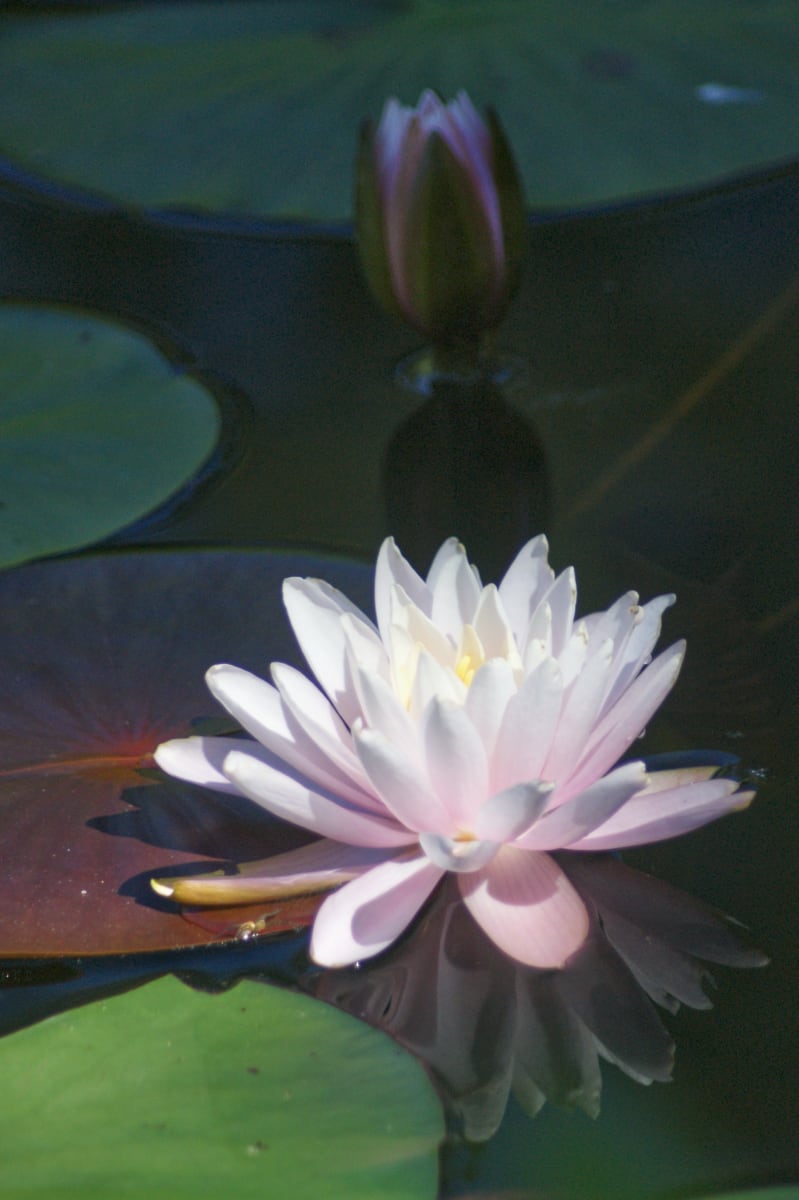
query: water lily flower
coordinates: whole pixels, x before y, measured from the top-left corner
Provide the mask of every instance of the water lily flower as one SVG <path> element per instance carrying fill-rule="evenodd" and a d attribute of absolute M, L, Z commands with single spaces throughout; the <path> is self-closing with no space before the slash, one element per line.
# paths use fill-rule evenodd
<path fill-rule="evenodd" d="M 518 280 L 526 233 L 524 196 L 512 154 L 496 115 L 489 110 L 484 120 L 463 90 L 447 105 L 431 90 L 424 91 L 415 110 L 389 98 L 377 128 L 369 121 L 363 129 L 357 167 L 356 192 L 356 234 L 366 277 L 378 300 L 389 310 L 412 324 L 435 342 L 467 340 L 495 326 L 502 317 Z"/>
<path fill-rule="evenodd" d="M 540 536 L 523 546 L 498 586 L 483 584 L 456 538 L 444 542 L 423 580 L 388 538 L 377 555 L 374 623 L 341 593 L 319 580 L 291 578 L 284 582 L 284 602 L 298 642 L 318 683 L 286 664 L 272 664 L 272 684 L 232 665 L 214 665 L 206 675 L 210 690 L 253 740 L 203 737 L 169 741 L 158 748 L 155 759 L 165 771 L 194 783 L 242 795 L 320 837 L 307 846 L 245 868 L 240 876 L 156 882 L 156 889 L 182 902 L 236 903 L 344 885 L 324 900 L 314 921 L 310 954 L 321 965 L 341 966 L 380 954 L 403 932 L 445 874 L 454 874 L 465 906 L 492 941 L 515 960 L 541 968 L 561 968 L 586 940 L 590 924 L 587 906 L 550 851 L 602 851 L 673 837 L 747 804 L 752 797 L 707 766 L 647 773 L 642 760 L 617 764 L 673 687 L 685 647 L 679 642 L 650 659 L 670 595 L 642 605 L 631 591 L 605 611 L 576 620 L 576 584 L 571 568 L 556 577 L 547 562 L 547 541 Z"/>

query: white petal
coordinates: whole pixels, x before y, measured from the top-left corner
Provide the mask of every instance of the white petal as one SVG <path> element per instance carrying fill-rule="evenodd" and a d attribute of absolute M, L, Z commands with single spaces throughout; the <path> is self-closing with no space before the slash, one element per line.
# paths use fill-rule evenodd
<path fill-rule="evenodd" d="M 329 761 L 335 764 L 343 774 L 354 781 L 364 790 L 368 792 L 368 785 L 360 763 L 354 751 L 349 730 L 325 695 L 299 671 L 285 664 L 273 663 L 271 669 L 273 680 L 287 709 L 299 724 L 312 742 L 316 745 Z"/>
<path fill-rule="evenodd" d="M 464 547 L 456 537 L 448 537 L 436 553 L 427 574 L 426 581 L 432 599 L 432 591 L 436 586 L 442 571 L 452 558 L 457 559 L 465 554 Z"/>
<path fill-rule="evenodd" d="M 240 792 L 277 816 L 325 837 L 356 846 L 388 847 L 406 845 L 415 839 L 388 815 L 384 819 L 371 812 L 360 810 L 313 791 L 250 754 L 234 751 L 227 755 L 224 764 L 224 772 Z"/>
<path fill-rule="evenodd" d="M 459 885 L 467 907 L 488 936 L 507 954 L 526 965 L 542 968 L 560 968 L 582 944 L 589 929 L 588 914 L 578 894 L 554 860 L 545 854 L 520 850 L 504 845 L 484 870 L 458 875 Z"/>
<path fill-rule="evenodd" d="M 464 704 L 467 692 L 466 686 L 457 676 L 454 671 L 440 664 L 432 655 L 423 650 L 419 655 L 410 700 L 409 709 L 411 717 L 417 721 L 421 720 L 430 703 L 436 698 L 450 701 L 456 704 Z"/>
<path fill-rule="evenodd" d="M 652 650 L 660 635 L 662 614 L 675 600 L 675 595 L 664 595 L 654 599 L 640 608 L 640 618 L 636 620 L 628 638 L 620 648 L 620 655 L 615 661 L 614 677 L 607 696 L 603 704 L 602 715 L 609 711 L 646 664 L 650 662 Z"/>
<path fill-rule="evenodd" d="M 489 760 L 493 755 L 497 736 L 509 701 L 516 694 L 517 688 L 512 669 L 508 663 L 502 660 L 493 660 L 483 665 L 476 673 L 466 695 L 464 707 L 480 737 Z"/>
<path fill-rule="evenodd" d="M 391 622 L 389 629 L 389 642 L 392 628 L 396 625 L 405 630 L 412 642 L 418 643 L 440 662 L 450 666 L 454 659 L 456 639 L 449 639 L 439 626 L 426 616 L 422 610 L 412 603 L 406 595 L 398 587 L 392 591 Z"/>
<path fill-rule="evenodd" d="M 385 862 L 345 886 L 324 901 L 315 919 L 310 946 L 310 957 L 324 967 L 343 967 L 378 954 L 392 944 L 414 917 L 444 873 L 422 855 L 412 858 Z"/>
<path fill-rule="evenodd" d="M 374 630 L 368 618 L 339 591 L 317 580 L 289 578 L 283 584 L 283 600 L 298 643 L 314 675 L 345 721 L 349 724 L 359 715 L 347 668 L 347 639 L 342 628 L 341 617 L 345 612 Z"/>
<path fill-rule="evenodd" d="M 396 849 L 379 849 L 349 846 L 327 839 L 320 839 L 297 849 L 262 860 L 239 865 L 237 873 L 232 875 L 198 875 L 162 878 L 152 882 L 154 889 L 158 894 L 175 900 L 179 903 L 224 906 L 255 903 L 326 891 L 350 881 L 397 853 Z"/>
<path fill-rule="evenodd" d="M 341 627 L 345 640 L 353 672 L 358 668 L 366 669 L 390 681 L 390 667 L 387 649 L 380 637 L 372 628 L 350 614 L 344 614 L 341 618 Z"/>
<path fill-rule="evenodd" d="M 429 588 L 400 552 L 393 538 L 387 538 L 382 544 L 377 558 L 375 574 L 375 608 L 378 626 L 383 641 L 387 643 L 389 625 L 391 621 L 391 596 L 394 586 L 398 585 L 415 605 L 429 616 L 432 602 Z"/>
<path fill-rule="evenodd" d="M 556 658 L 563 651 L 571 634 L 577 598 L 576 580 L 574 570 L 570 567 L 561 573 L 556 579 L 546 596 L 546 601 L 551 609 L 552 617 L 552 653 Z"/>
<path fill-rule="evenodd" d="M 544 810 L 550 798 L 554 785 L 543 780 L 516 785 L 492 796 L 481 807 L 470 830 L 479 838 L 502 843 L 514 841 L 526 832 Z"/>
<path fill-rule="evenodd" d="M 739 792 L 737 782 L 724 779 L 717 779 L 638 795 L 592 832 L 570 846 L 571 850 L 599 851 L 649 843 L 674 837 L 689 832 L 730 812 L 746 808 L 754 796 L 753 792 Z"/>
<path fill-rule="evenodd" d="M 355 744 L 357 752 L 373 787 L 387 808 L 405 828 L 417 832 L 423 830 L 449 833 L 454 831 L 449 813 L 432 789 L 425 774 L 417 764 L 376 730 L 363 729 L 355 731 Z"/>
<path fill-rule="evenodd" d="M 542 534 L 527 543 L 518 553 L 508 568 L 499 586 L 499 594 L 519 645 L 526 635 L 531 618 L 554 579 L 554 573 L 547 562 L 548 548 L 547 539 Z"/>
<path fill-rule="evenodd" d="M 421 732 L 425 751 L 428 776 L 434 790 L 450 817 L 450 826 L 436 826 L 439 832 L 450 832 L 453 824 L 457 828 L 469 828 L 478 810 L 488 795 L 488 771 L 485 753 L 481 740 L 463 708 L 434 696 L 426 710 L 421 725 Z"/>
<path fill-rule="evenodd" d="M 430 833 L 421 833 L 419 839 L 419 844 L 426 855 L 435 865 L 445 871 L 458 873 L 473 871 L 483 867 L 493 858 L 500 848 L 500 843 L 488 841 L 458 839 Z"/>
<path fill-rule="evenodd" d="M 491 766 L 491 785 L 493 790 L 500 790 L 520 782 L 535 780 L 541 777 L 543 766 L 558 723 L 562 699 L 562 685 L 559 665 L 550 658 L 543 661 L 537 669 L 524 680 L 515 696 L 508 702 L 497 740 Z"/>
<path fill-rule="evenodd" d="M 474 619 L 474 628 L 483 646 L 485 659 L 497 658 L 506 659 L 515 667 L 521 667 L 521 659 L 515 637 L 497 589 L 493 584 L 484 588 L 479 600 Z"/>
<path fill-rule="evenodd" d="M 676 682 L 685 652 L 685 644 L 681 642 L 672 646 L 658 656 L 633 682 L 614 707 L 599 720 L 583 748 L 577 767 L 568 781 L 568 794 L 576 794 L 602 775 L 615 764 L 641 732 Z"/>
<path fill-rule="evenodd" d="M 540 772 L 544 777 L 559 780 L 567 777 L 580 757 L 587 742 L 596 724 L 601 704 L 606 692 L 611 669 L 612 641 L 606 640 L 598 651 L 589 658 L 580 674 L 573 681 L 570 688 L 565 691 L 558 721 L 548 753 Z"/>
<path fill-rule="evenodd" d="M 168 774 L 196 785 L 233 794 L 237 793 L 237 789 L 222 772 L 222 765 L 228 753 L 237 748 L 250 752 L 257 751 L 257 744 L 245 739 L 195 736 L 181 739 L 174 739 L 160 744 L 154 753 L 154 758 L 158 766 Z"/>
<path fill-rule="evenodd" d="M 461 627 L 465 624 L 472 624 L 481 592 L 479 577 L 468 562 L 464 547 L 458 543 L 456 552 L 450 555 L 437 571 L 432 589 L 433 595 L 432 618 L 437 627 L 444 631 L 455 643 L 459 640 Z"/>
<path fill-rule="evenodd" d="M 526 849 L 553 850 L 569 846 L 600 826 L 644 788 L 647 779 L 643 762 L 633 762 L 618 768 L 585 790 L 543 816 L 529 832 L 520 838 L 517 844 Z"/>
<path fill-rule="evenodd" d="M 212 694 L 239 721 L 243 728 L 260 742 L 290 769 L 304 776 L 308 781 L 361 807 L 376 807 L 374 801 L 355 780 L 327 757 L 319 746 L 286 709 L 278 691 L 272 684 L 240 668 L 218 663 L 206 672 L 206 681 Z"/>
<path fill-rule="evenodd" d="M 369 671 L 361 670 L 355 678 L 364 718 L 364 726 L 378 731 L 401 752 L 416 761 L 420 762 L 420 749 L 417 728 L 400 701 L 394 689 L 379 676 Z"/>

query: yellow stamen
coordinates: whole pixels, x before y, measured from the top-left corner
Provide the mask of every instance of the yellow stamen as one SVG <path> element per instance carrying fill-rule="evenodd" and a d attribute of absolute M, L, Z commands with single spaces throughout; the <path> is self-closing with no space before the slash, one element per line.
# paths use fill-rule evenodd
<path fill-rule="evenodd" d="M 471 684 L 477 668 L 473 664 L 473 660 L 472 656 L 468 654 L 464 654 L 458 662 L 455 669 L 455 673 L 467 687 Z"/>

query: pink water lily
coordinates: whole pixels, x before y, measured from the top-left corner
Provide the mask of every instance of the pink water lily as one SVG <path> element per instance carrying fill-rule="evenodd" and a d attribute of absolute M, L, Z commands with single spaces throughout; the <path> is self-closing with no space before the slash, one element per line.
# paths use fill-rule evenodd
<path fill-rule="evenodd" d="M 498 585 L 484 585 L 456 538 L 444 543 L 423 580 L 388 538 L 379 552 L 375 581 L 376 625 L 341 593 L 319 580 L 292 578 L 284 582 L 284 602 L 299 644 L 318 684 L 286 664 L 272 664 L 272 684 L 234 666 L 216 665 L 207 674 L 209 689 L 254 740 L 200 737 L 166 742 L 155 754 L 163 770 L 194 783 L 240 794 L 320 837 L 305 847 L 241 869 L 240 875 L 155 883 L 157 890 L 180 900 L 227 904 L 341 886 L 324 900 L 314 922 L 310 955 L 323 966 L 342 966 L 380 953 L 401 934 L 446 872 L 454 872 L 464 902 L 479 925 L 502 950 L 522 963 L 543 968 L 561 967 L 581 945 L 589 930 L 587 907 L 549 851 L 602 851 L 673 837 L 743 806 L 752 798 L 709 766 L 647 773 L 641 760 L 617 764 L 673 687 L 685 648 L 680 642 L 650 659 L 670 595 L 640 606 L 636 593 L 627 593 L 607 610 L 575 620 L 576 586 L 571 568 L 556 577 L 547 562 L 547 541 L 541 536 L 523 546 Z"/>

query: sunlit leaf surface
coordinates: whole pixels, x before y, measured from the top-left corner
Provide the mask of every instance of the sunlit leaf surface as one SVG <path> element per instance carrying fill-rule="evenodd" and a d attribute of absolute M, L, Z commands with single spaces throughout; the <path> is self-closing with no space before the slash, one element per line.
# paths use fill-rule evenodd
<path fill-rule="evenodd" d="M 444 1131 L 440 1108 L 424 1070 L 383 1035 L 326 1006 L 298 995 L 244 982 L 220 997 L 195 993 L 173 979 L 164 979 L 125 995 L 60 1016 L 6 1039 L 0 1047 L 4 1083 L 0 1111 L 5 1136 L 4 1173 L 25 1196 L 136 1197 L 291 1197 L 301 1200 L 409 1199 L 435 1196 L 437 1168 L 436 1146 Z"/>
<path fill-rule="evenodd" d="M 128 329 L 79 311 L 31 306 L 0 305 L 0 565 L 74 548 L 105 537 L 156 507 L 182 486 L 211 454 L 219 432 L 219 412 L 214 398 L 201 386 L 171 365 L 146 338 Z"/>
<path fill-rule="evenodd" d="M 149 877 L 185 864 L 210 865 L 259 858 L 297 844 L 304 836 L 264 815 L 254 804 L 151 778 L 151 751 L 163 739 L 192 732 L 192 720 L 221 715 L 204 687 L 204 672 L 214 661 L 231 661 L 266 675 L 271 659 L 298 659 L 280 599 L 281 579 L 290 574 L 321 574 L 367 605 L 369 571 L 351 564 L 263 552 L 190 552 L 114 554 L 23 566 L 0 577 L 0 654 L 5 683 L 0 693 L 0 955 L 94 954 L 175 947 L 225 939 L 236 929 L 220 915 L 188 921 L 150 892 Z M 262 931 L 271 932 L 306 924 L 317 903 L 286 909 L 270 904 Z M 263 909 L 236 914 L 236 922 L 262 919 Z"/>
<path fill-rule="evenodd" d="M 378 116 L 386 95 L 397 93 L 408 104 L 430 85 L 448 96 L 465 86 L 480 103 L 499 107 L 519 157 L 532 205 L 578 205 L 620 196 L 696 184 L 793 154 L 799 147 L 799 25 L 794 4 L 779 0 L 619 0 L 459 0 L 284 2 L 163 5 L 96 14 L 6 17 L 0 51 L 0 151 L 24 170 L 141 205 L 341 220 L 350 214 L 350 180 L 355 132 L 364 116 Z"/>

